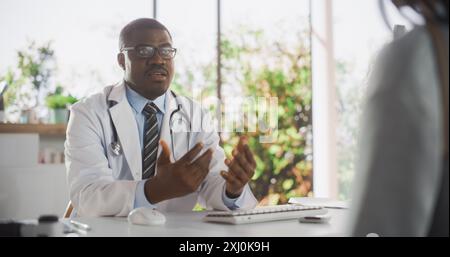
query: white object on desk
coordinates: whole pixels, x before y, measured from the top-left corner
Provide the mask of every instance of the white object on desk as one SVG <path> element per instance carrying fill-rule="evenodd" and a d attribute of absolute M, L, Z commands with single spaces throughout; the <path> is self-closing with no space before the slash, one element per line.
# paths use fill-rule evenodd
<path fill-rule="evenodd" d="M 210 212 L 205 216 L 203 220 L 209 222 L 214 222 L 236 224 L 252 223 L 261 222 L 281 220 L 296 219 L 306 216 L 311 216 L 325 214 L 327 213 L 327 210 L 321 207 L 313 206 L 287 205 L 278 205 L 276 206 L 270 206 L 258 207 L 254 209 L 248 210 L 226 211 L 216 211 Z"/>
<path fill-rule="evenodd" d="M 71 220 L 69 221 L 71 225 L 75 226 L 77 228 L 85 231 L 89 231 L 91 229 L 89 225 L 73 220 Z"/>
<path fill-rule="evenodd" d="M 145 207 L 141 207 L 133 210 L 129 213 L 128 217 L 128 221 L 133 224 L 142 225 L 161 225 L 165 223 L 166 219 L 164 215 L 158 211 L 154 209 Z"/>
<path fill-rule="evenodd" d="M 291 204 L 298 204 L 304 206 L 320 206 L 325 208 L 338 209 L 348 209 L 349 205 L 349 201 L 344 201 L 334 200 L 327 198 L 304 197 L 303 197 L 293 197 L 289 199 L 288 203 Z"/>

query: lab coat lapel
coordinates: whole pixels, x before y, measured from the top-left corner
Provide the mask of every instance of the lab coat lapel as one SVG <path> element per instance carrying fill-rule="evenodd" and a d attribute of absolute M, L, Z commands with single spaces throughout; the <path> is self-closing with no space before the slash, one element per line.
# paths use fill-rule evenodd
<path fill-rule="evenodd" d="M 118 139 L 122 147 L 124 156 L 130 168 L 134 180 L 141 180 L 142 176 L 142 159 L 137 124 L 132 110 L 126 97 L 125 89 L 125 85 L 122 83 L 113 88 L 109 96 L 108 101 L 116 102 L 116 104 L 110 108 L 111 117 L 117 131 Z"/>

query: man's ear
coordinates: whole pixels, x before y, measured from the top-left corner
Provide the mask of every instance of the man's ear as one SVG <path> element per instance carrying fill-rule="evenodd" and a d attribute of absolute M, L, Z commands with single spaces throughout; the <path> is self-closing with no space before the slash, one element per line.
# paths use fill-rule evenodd
<path fill-rule="evenodd" d="M 118 63 L 120 67 L 124 70 L 125 70 L 125 57 L 123 53 L 118 53 L 117 58 Z"/>

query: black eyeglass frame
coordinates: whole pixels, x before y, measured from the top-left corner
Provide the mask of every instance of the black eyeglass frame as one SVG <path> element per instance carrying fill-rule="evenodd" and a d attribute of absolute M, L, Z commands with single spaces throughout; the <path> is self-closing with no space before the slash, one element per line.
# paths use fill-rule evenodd
<path fill-rule="evenodd" d="M 155 46 L 145 45 L 136 45 L 138 46 L 130 47 L 125 47 L 121 49 L 121 52 L 126 51 L 130 51 L 134 50 L 137 56 L 141 58 L 151 58 L 156 54 L 154 53 L 158 52 L 159 56 L 164 59 L 169 60 L 173 59 L 176 55 L 177 51 L 177 49 L 170 46 L 154 47 Z M 151 49 L 151 54 L 149 55 L 143 55 L 139 53 L 139 48 L 144 48 Z M 169 50 L 171 52 L 171 56 L 165 54 L 161 52 L 165 50 Z"/>

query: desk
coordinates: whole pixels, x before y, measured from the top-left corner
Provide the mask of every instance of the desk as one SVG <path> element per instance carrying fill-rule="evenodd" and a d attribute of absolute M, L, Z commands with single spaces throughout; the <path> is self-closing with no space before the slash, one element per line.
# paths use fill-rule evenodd
<path fill-rule="evenodd" d="M 317 224 L 301 223 L 297 220 L 289 220 L 237 225 L 213 223 L 208 223 L 201 220 L 204 216 L 206 212 L 170 213 L 164 213 L 166 217 L 166 224 L 158 226 L 149 226 L 133 225 L 128 223 L 126 217 L 103 217 L 95 218 L 83 217 L 73 219 L 91 226 L 91 230 L 85 236 L 112 236 L 179 237 L 296 237 L 329 236 L 343 236 L 345 229 L 344 221 L 347 211 L 340 209 L 329 209 L 328 214 L 333 216 L 328 224 Z"/>

